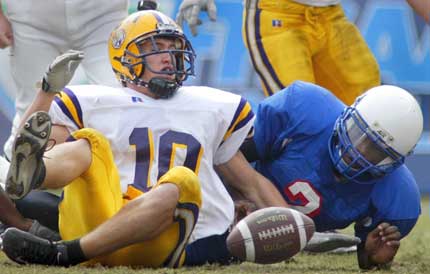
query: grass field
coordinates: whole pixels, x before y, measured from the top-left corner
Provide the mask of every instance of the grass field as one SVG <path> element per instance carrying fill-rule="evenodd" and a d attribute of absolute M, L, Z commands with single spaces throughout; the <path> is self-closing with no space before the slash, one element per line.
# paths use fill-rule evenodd
<path fill-rule="evenodd" d="M 225 266 L 208 265 L 203 267 L 172 269 L 150 269 L 134 270 L 126 267 L 110 268 L 111 269 L 101 267 L 91 268 L 77 267 L 65 268 L 61 268 L 38 266 L 22 266 L 9 261 L 1 252 L 0 259 L 0 274 L 48 274 L 56 273 L 79 274 L 83 273 L 88 274 L 99 274 L 103 273 L 112 274 L 129 273 L 136 274 L 140 273 L 151 274 L 181 274 L 190 273 L 195 274 L 199 273 L 206 274 L 250 274 L 255 273 L 261 274 L 265 273 L 269 274 L 282 273 L 294 274 L 321 273 L 339 274 L 350 273 L 359 273 L 360 271 L 357 266 L 355 253 L 339 255 L 329 254 L 312 255 L 308 254 L 300 254 L 296 256 L 288 262 L 270 265 L 260 265 L 248 263 L 244 263 L 239 265 Z M 425 198 L 422 202 L 422 206 L 423 212 L 416 226 L 409 236 L 402 241 L 400 250 L 390 271 L 375 271 L 371 273 L 419 273 L 426 274 L 430 273 L 430 229 L 429 206 L 429 199 Z M 352 233 L 352 229 L 347 229 L 345 233 Z"/>

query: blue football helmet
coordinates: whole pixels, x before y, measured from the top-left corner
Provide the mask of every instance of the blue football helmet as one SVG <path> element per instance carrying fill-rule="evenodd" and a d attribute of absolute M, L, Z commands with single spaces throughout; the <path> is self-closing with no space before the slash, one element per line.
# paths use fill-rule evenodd
<path fill-rule="evenodd" d="M 335 123 L 334 131 L 329 141 L 329 153 L 335 168 L 345 179 L 360 183 L 365 183 L 388 174 L 404 163 L 405 157 L 412 152 L 421 135 L 423 127 L 423 118 L 421 110 L 415 98 L 405 90 L 395 86 L 383 85 L 371 89 L 357 99 L 352 106 L 347 107 Z"/>

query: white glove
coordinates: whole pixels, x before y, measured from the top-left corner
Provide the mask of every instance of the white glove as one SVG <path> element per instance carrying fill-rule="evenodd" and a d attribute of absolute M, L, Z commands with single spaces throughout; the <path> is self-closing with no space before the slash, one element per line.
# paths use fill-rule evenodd
<path fill-rule="evenodd" d="M 313 236 L 309 241 L 305 247 L 303 251 L 313 252 L 317 253 L 326 252 L 334 250 L 338 248 L 356 246 L 361 242 L 360 238 L 353 236 L 335 232 L 325 232 L 321 233 L 316 231 Z"/>
<path fill-rule="evenodd" d="M 43 78 L 41 88 L 46 92 L 54 93 L 61 92 L 65 86 L 69 83 L 73 76 L 76 69 L 84 57 L 83 51 L 70 50 L 65 53 L 61 55 L 56 57 L 54 61 L 50 64 Z"/>
<path fill-rule="evenodd" d="M 176 18 L 176 22 L 183 28 L 184 21 L 186 21 L 190 29 L 193 36 L 195 36 L 198 34 L 197 30 L 197 26 L 201 25 L 202 21 L 198 18 L 200 11 L 206 11 L 211 21 L 216 21 L 216 8 L 214 0 L 183 0 L 179 8 Z"/>

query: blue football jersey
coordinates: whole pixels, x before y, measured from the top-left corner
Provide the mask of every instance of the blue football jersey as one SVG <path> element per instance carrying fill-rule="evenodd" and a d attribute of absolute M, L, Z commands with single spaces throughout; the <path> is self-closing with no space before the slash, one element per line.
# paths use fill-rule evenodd
<path fill-rule="evenodd" d="M 379 223 L 386 221 L 399 227 L 403 238 L 412 229 L 421 211 L 420 206 L 420 197 L 417 185 L 411 172 L 404 165 L 385 177 L 363 184 L 342 180 L 335 176 L 335 172 L 329 153 L 328 146 L 329 138 L 333 132 L 334 125 L 337 118 L 346 106 L 326 89 L 313 84 L 297 81 L 285 89 L 267 98 L 259 104 L 255 124 L 254 139 L 260 159 L 256 164 L 256 169 L 272 181 L 290 205 L 296 209 L 312 217 L 318 231 L 343 228 L 355 222 L 356 235 L 364 240 L 369 231 L 375 228 Z"/>

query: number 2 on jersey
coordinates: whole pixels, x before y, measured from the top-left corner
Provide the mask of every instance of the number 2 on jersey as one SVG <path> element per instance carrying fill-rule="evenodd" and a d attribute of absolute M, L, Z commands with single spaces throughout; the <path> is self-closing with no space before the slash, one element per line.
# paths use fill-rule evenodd
<path fill-rule="evenodd" d="M 298 203 L 303 205 L 292 205 L 293 208 L 309 216 L 315 216 L 319 214 L 321 205 L 321 197 L 319 193 L 313 188 L 309 182 L 303 181 L 295 181 L 285 187 L 284 192 L 286 194 L 290 201 L 298 201 Z"/>

